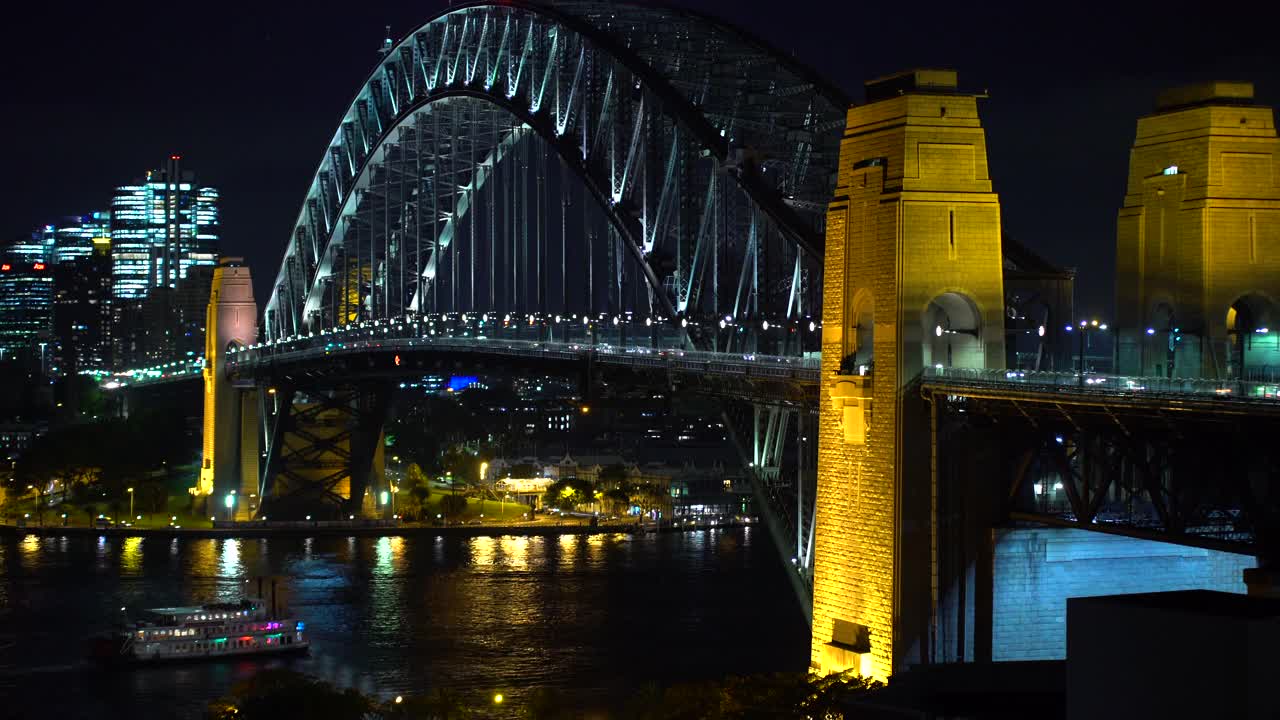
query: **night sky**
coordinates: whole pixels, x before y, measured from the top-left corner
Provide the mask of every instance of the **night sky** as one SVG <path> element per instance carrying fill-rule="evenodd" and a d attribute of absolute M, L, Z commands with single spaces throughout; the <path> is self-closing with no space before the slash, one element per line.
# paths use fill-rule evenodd
<path fill-rule="evenodd" d="M 1 34 L 5 91 L 3 192 L 0 196 L 0 230 L 8 240 L 63 215 L 108 208 L 112 186 L 132 180 L 173 152 L 223 194 L 224 252 L 248 257 L 263 293 L 274 274 L 310 178 L 351 99 L 375 64 L 385 24 L 397 40 L 448 4 L 439 0 L 416 2 L 143 2 L 31 3 L 8 7 Z M 991 92 L 980 107 L 987 132 L 991 175 L 1002 202 L 1006 231 L 1056 263 L 1079 268 L 1078 304 L 1081 314 L 1111 315 L 1116 214 L 1123 195 L 1135 119 L 1152 108 L 1158 89 L 1190 81 L 1221 79 L 1254 81 L 1261 102 L 1277 105 L 1280 74 L 1274 24 L 1235 5 L 1219 5 L 1238 16 L 1212 20 L 1169 3 L 1139 7 L 1026 2 L 1009 9 L 958 1 L 935 9 L 907 2 L 721 2 L 686 0 L 672 3 L 728 18 L 830 77 L 857 101 L 864 80 L 909 67 L 956 67 L 963 89 Z"/>

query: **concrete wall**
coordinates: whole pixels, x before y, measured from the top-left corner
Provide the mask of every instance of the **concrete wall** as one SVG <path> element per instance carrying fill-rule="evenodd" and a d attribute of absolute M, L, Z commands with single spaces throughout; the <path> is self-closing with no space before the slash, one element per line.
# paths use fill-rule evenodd
<path fill-rule="evenodd" d="M 997 531 L 994 562 L 993 660 L 1064 659 L 1066 654 L 1066 598 L 1196 589 L 1244 593 L 1243 569 L 1256 566 L 1254 557 L 1134 539 L 1075 529 L 1044 528 Z"/>

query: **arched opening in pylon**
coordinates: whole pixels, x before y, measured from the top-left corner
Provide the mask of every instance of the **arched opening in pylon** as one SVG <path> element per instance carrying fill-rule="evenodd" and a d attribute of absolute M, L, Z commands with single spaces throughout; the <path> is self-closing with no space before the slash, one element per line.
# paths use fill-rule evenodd
<path fill-rule="evenodd" d="M 922 359 L 925 366 L 937 366 L 963 368 L 985 368 L 985 354 L 981 338 L 982 328 L 982 317 L 976 305 L 968 296 L 955 292 L 945 292 L 930 301 L 922 316 L 924 336 Z"/>
<path fill-rule="evenodd" d="M 1240 297 L 1228 307 L 1226 315 L 1228 375 L 1239 379 L 1266 381 L 1275 380 L 1280 374 L 1280 329 L 1277 325 L 1276 309 L 1273 300 L 1259 293 L 1248 293 Z"/>

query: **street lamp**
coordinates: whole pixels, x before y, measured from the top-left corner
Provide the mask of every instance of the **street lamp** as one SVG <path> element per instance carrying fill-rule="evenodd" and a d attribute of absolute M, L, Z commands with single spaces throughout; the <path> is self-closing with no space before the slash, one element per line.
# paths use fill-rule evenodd
<path fill-rule="evenodd" d="M 236 490 L 232 490 L 224 497 L 224 504 L 227 509 L 228 521 L 233 520 L 233 509 L 234 509 Z"/>
<path fill-rule="evenodd" d="M 127 490 L 130 500 L 130 515 L 132 516 L 134 513 L 134 488 L 130 486 Z"/>
<path fill-rule="evenodd" d="M 1105 323 L 1101 323 L 1096 318 L 1090 321 L 1081 320 L 1079 324 L 1079 340 L 1078 365 L 1078 385 L 1082 387 L 1085 383 L 1084 379 L 1085 369 L 1085 356 L 1086 336 L 1090 330 L 1101 331 L 1106 331 L 1109 326 Z M 1065 329 L 1070 332 L 1074 330 L 1073 326 L 1067 325 Z"/>

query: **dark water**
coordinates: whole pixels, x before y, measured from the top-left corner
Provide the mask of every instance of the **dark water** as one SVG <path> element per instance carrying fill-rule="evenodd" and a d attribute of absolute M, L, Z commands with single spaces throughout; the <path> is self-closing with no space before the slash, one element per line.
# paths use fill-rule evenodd
<path fill-rule="evenodd" d="M 608 707 L 647 684 L 754 672 L 803 669 L 807 662 L 807 632 L 776 553 L 761 530 L 744 528 L 632 537 L 628 535 L 468 538 L 322 538 L 220 539 L 7 537 L 0 545 L 0 717 L 198 717 L 207 701 L 267 664 L 292 667 L 377 696 L 421 693 L 440 686 L 459 692 L 494 716 L 487 699 L 499 691 L 512 700 L 503 709 L 510 712 L 534 687 L 558 687 L 581 709 Z M 82 660 L 84 638 L 109 624 L 114 609 L 238 599 L 244 576 L 269 573 L 290 576 L 293 612 L 307 622 L 314 648 L 309 656 L 292 660 L 251 660 L 110 672 L 89 669 Z"/>

